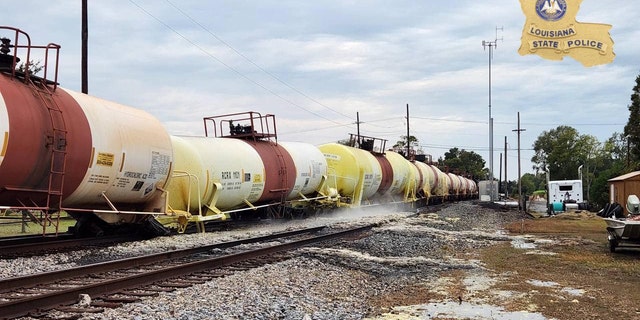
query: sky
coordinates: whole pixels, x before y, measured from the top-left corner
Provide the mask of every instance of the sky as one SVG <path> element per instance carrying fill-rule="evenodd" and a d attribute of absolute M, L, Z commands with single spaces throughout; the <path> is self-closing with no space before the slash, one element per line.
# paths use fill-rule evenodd
<path fill-rule="evenodd" d="M 561 61 L 549 61 L 534 55 L 521 56 L 518 52 L 525 20 L 518 0 L 456 1 L 446 3 L 433 1 L 250 1 L 109 0 L 89 2 L 89 94 L 147 111 L 161 121 L 171 135 L 204 135 L 202 117 L 248 111 L 276 115 L 279 141 L 299 141 L 318 145 L 344 139 L 357 130 L 355 115 L 359 114 L 361 134 L 388 140 L 387 146 L 395 144 L 406 132 L 406 108 L 409 104 L 410 134 L 416 137 L 422 150 L 436 159 L 453 147 L 479 153 L 489 166 L 489 87 L 491 91 L 491 114 L 493 118 L 494 176 L 498 178 L 501 170 L 499 161 L 507 138 L 507 178 L 517 180 L 517 118 L 520 113 L 522 174 L 532 172 L 533 142 L 544 132 L 567 124 L 604 142 L 616 132 L 622 132 L 629 116 L 630 95 L 640 70 L 640 25 L 636 1 L 609 1 L 582 0 L 577 21 L 610 24 L 616 57 L 612 63 L 588 68 L 569 57 Z M 81 92 L 81 0 L 52 2 L 25 0 L 4 3 L 0 25 L 16 27 L 28 33 L 33 44 L 61 44 L 59 78 L 60 86 Z M 491 62 L 483 41 L 497 42 Z"/>

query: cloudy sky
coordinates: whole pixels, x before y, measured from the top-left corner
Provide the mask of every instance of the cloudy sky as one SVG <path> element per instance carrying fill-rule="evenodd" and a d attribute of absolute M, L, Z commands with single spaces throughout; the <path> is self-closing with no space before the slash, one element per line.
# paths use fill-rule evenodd
<path fill-rule="evenodd" d="M 582 1 L 577 21 L 610 24 L 616 57 L 613 63 L 589 68 L 570 58 L 551 62 L 534 55 L 520 56 L 518 50 L 525 19 L 518 0 L 458 1 L 270 1 L 89 0 L 89 94 L 145 110 L 161 120 L 172 135 L 203 135 L 202 117 L 250 110 L 277 115 L 279 140 L 320 144 L 344 139 L 356 131 L 356 112 L 360 115 L 362 134 L 386 139 L 393 145 L 406 131 L 405 109 L 409 103 L 411 134 L 417 137 L 423 150 L 437 159 L 452 147 L 478 152 L 489 164 L 489 56 L 481 42 L 500 39 L 492 61 L 492 115 L 494 119 L 494 173 L 499 174 L 498 162 L 507 136 L 509 179 L 517 179 L 517 136 L 512 130 L 516 128 L 518 111 L 525 130 L 521 137 L 523 173 L 531 172 L 532 144 L 542 132 L 564 124 L 604 141 L 615 132 L 622 132 L 627 119 L 631 92 L 640 71 L 640 26 L 636 1 Z M 4 3 L 1 25 L 17 27 L 30 34 L 33 44 L 56 43 L 62 45 L 59 80 L 62 86 L 77 91 L 81 91 L 81 1 L 26 1 Z"/>

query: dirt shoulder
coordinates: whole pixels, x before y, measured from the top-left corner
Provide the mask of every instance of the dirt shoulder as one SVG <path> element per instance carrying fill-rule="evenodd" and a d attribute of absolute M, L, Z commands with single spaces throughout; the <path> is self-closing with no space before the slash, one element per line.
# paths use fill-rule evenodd
<path fill-rule="evenodd" d="M 533 244 L 527 249 L 518 248 L 509 243 L 503 243 L 480 250 L 477 255 L 485 265 L 488 271 L 498 277 L 499 281 L 489 290 L 483 293 L 490 301 L 498 303 L 503 302 L 493 294 L 502 290 L 517 292 L 503 304 L 506 309 L 528 310 L 539 312 L 548 317 L 559 319 L 630 319 L 640 316 L 640 307 L 637 302 L 640 297 L 640 250 L 636 248 L 620 249 L 615 253 L 610 252 L 607 246 L 606 223 L 594 214 L 582 212 L 561 214 L 554 217 L 534 219 L 511 223 L 505 226 L 509 230 L 511 235 L 522 235 L 526 243 Z"/>
<path fill-rule="evenodd" d="M 391 318 L 402 318 L 415 319 L 411 315 L 420 314 L 423 319 L 426 310 L 430 310 L 429 319 L 485 319 L 482 315 L 487 314 L 486 319 L 633 319 L 640 317 L 640 306 L 637 302 L 640 298 L 640 248 L 623 248 L 612 254 L 608 248 L 604 221 L 592 213 L 583 212 L 562 214 L 552 217 L 537 218 L 517 216 L 512 212 L 504 211 L 502 225 L 511 241 L 500 241 L 472 250 L 455 250 L 451 256 L 468 261 L 477 261 L 483 268 L 459 269 L 441 272 L 437 280 L 420 284 L 407 290 L 416 294 L 394 303 L 431 303 L 418 308 L 422 313 L 397 308 L 386 314 Z M 454 311 L 440 313 L 438 306 Z M 466 312 L 464 308 L 473 310 Z"/>

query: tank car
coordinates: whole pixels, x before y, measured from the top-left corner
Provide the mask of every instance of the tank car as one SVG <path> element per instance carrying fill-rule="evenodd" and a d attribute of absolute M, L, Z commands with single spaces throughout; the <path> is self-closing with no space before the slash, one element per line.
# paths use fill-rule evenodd
<path fill-rule="evenodd" d="M 423 198 L 428 200 L 431 195 L 431 190 L 434 183 L 434 178 L 433 173 L 427 164 L 421 161 L 412 161 L 411 163 L 414 165 L 418 179 L 416 185 L 416 198 Z"/>
<path fill-rule="evenodd" d="M 449 194 L 449 189 L 450 181 L 447 175 L 434 165 L 429 165 L 429 168 L 432 170 L 434 178 L 434 183 L 431 190 L 433 199 L 431 202 L 434 203 L 441 203 L 448 200 Z"/>
<path fill-rule="evenodd" d="M 377 203 L 408 203 L 414 205 L 418 200 L 430 203 L 477 194 L 475 183 L 457 175 L 444 173 L 434 166 L 407 159 L 401 154 L 386 150 L 386 140 L 351 134 L 349 146 L 333 143 L 316 147 L 307 143 L 278 142 L 275 116 L 249 112 L 204 118 L 205 137 L 170 136 L 157 118 L 144 111 L 59 87 L 57 81 L 59 45 L 32 46 L 28 34 L 12 27 L 0 27 L 11 34 L 12 39 L 2 38 L 0 50 L 0 133 L 3 139 L 0 155 L 0 208 L 42 213 L 43 233 L 52 224 L 57 232 L 60 212 L 67 212 L 77 220 L 76 231 L 94 233 L 113 232 L 146 226 L 154 233 L 166 231 L 157 221 L 173 224 L 182 230 L 192 221 L 201 229 L 205 221 L 269 214 L 279 216 L 300 210 L 315 210 L 328 207 L 355 206 Z M 32 74 L 29 65 L 35 50 L 44 52 L 43 77 Z M 20 56 L 26 57 L 26 64 L 19 68 Z"/>
<path fill-rule="evenodd" d="M 416 194 L 419 182 L 419 172 L 412 164 L 401 155 L 392 151 L 385 151 L 386 140 L 352 134 L 347 145 L 332 143 L 319 146 L 327 161 L 328 166 L 326 192 L 339 195 L 339 205 L 358 206 L 364 204 L 398 202 L 411 202 L 416 200 Z"/>
<path fill-rule="evenodd" d="M 3 38 L 0 59 L 0 128 L 4 138 L 0 156 L 0 203 L 4 209 L 44 212 L 43 227 L 54 221 L 56 230 L 59 213 L 65 211 L 78 220 L 77 231 L 112 232 L 117 226 L 149 224 L 159 229 L 153 215 L 167 215 L 185 222 L 227 218 L 240 209 L 266 207 L 274 203 L 303 198 L 317 191 L 326 178 L 326 160 L 320 151 L 308 143 L 278 143 L 275 131 L 275 116 L 252 113 L 231 115 L 247 123 L 231 125 L 231 120 L 216 119 L 229 124 L 229 132 L 211 137 L 171 137 L 157 119 L 144 111 L 62 88 L 57 84 L 58 45 L 33 46 L 27 34 L 18 29 L 2 27 L 13 39 Z M 34 51 L 44 51 L 44 76 L 40 77 L 30 73 L 30 67 L 19 68 L 20 55 L 31 61 Z M 216 118 L 205 118 L 205 129 L 208 121 L 215 124 Z"/>
<path fill-rule="evenodd" d="M 180 226 L 184 227 L 186 221 L 201 222 L 242 216 L 249 209 L 267 208 L 273 205 L 279 205 L 288 201 L 301 199 L 319 191 L 326 178 L 327 163 L 323 155 L 314 145 L 303 143 L 275 141 L 275 115 L 264 115 L 254 112 L 246 112 L 205 118 L 205 128 L 213 126 L 214 137 L 172 137 L 175 159 L 171 181 L 166 190 L 168 194 L 168 213 L 184 217 Z M 277 215 L 283 213 L 276 210 L 270 213 Z"/>
<path fill-rule="evenodd" d="M 4 135 L 0 159 L 0 203 L 7 208 L 15 207 L 24 210 L 39 210 L 45 213 L 45 221 L 51 222 L 62 209 L 81 221 L 87 220 L 81 213 L 90 213 L 107 224 L 137 224 L 149 220 L 147 216 L 124 213 L 142 211 L 159 212 L 161 208 L 162 189 L 168 181 L 173 156 L 170 137 L 158 120 L 146 112 L 58 87 L 57 81 L 58 45 L 32 46 L 27 34 L 15 28 L 1 27 L 14 35 L 12 44 L 10 38 L 3 38 L 0 84 L 0 131 Z M 21 68 L 17 66 L 19 52 L 29 61 L 37 49 L 45 51 L 44 77 L 31 74 L 28 66 Z"/>

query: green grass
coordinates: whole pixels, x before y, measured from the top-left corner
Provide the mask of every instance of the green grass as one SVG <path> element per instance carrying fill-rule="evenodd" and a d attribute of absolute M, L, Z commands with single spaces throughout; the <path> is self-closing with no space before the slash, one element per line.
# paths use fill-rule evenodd
<path fill-rule="evenodd" d="M 11 212 L 5 212 L 1 215 L 4 219 L 0 220 L 0 237 L 6 237 L 24 235 L 43 234 L 43 226 L 35 222 L 28 221 L 24 227 L 25 228 L 24 233 L 22 230 L 23 226 L 20 222 L 21 215 L 19 213 Z M 63 233 L 67 231 L 69 227 L 75 225 L 76 221 L 68 216 L 66 213 L 63 213 L 59 220 L 58 233 Z M 55 225 L 48 225 L 46 227 L 46 233 L 55 233 L 56 230 Z M 6 219 L 8 218 L 16 218 L 14 219 Z"/>

